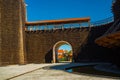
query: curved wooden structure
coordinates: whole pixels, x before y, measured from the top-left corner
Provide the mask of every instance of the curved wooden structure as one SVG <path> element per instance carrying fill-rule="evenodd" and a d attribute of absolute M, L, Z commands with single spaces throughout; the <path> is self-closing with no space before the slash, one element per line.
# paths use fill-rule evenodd
<path fill-rule="evenodd" d="M 101 46 L 108 47 L 109 48 L 116 47 L 120 46 L 120 31 L 118 31 L 116 32 L 111 34 L 105 35 L 101 37 L 96 39 L 95 42 L 96 43 Z"/>

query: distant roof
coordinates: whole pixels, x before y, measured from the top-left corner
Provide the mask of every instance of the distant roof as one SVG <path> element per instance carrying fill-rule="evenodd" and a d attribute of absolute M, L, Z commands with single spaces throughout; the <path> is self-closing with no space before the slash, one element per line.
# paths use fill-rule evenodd
<path fill-rule="evenodd" d="M 64 50 L 58 50 L 58 53 L 64 53 Z"/>
<path fill-rule="evenodd" d="M 76 23 L 89 22 L 90 20 L 90 18 L 88 17 L 84 18 L 70 18 L 66 19 L 54 20 L 46 20 L 33 22 L 26 22 L 26 23 L 27 26 L 32 25 L 30 26 L 35 25 L 50 25 L 59 24 L 63 24 Z"/>

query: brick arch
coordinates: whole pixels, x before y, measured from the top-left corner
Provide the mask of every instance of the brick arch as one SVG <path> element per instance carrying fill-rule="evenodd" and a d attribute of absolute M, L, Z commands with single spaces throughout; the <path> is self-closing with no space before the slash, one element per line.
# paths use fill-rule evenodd
<path fill-rule="evenodd" d="M 67 44 L 71 47 L 72 51 L 72 55 L 73 53 L 72 45 L 68 42 L 66 41 L 58 41 L 53 47 L 53 62 L 56 63 L 57 62 L 56 59 L 56 55 L 57 57 L 56 52 L 57 50 L 61 45 L 66 44 Z"/>

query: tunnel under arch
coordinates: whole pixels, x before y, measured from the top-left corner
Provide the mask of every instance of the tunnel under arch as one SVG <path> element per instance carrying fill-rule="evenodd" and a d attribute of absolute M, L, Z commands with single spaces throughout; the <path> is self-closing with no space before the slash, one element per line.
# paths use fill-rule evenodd
<path fill-rule="evenodd" d="M 58 56 L 57 56 L 57 51 L 60 46 L 66 44 L 69 45 L 71 47 L 71 52 L 73 54 L 73 49 L 72 49 L 72 45 L 69 42 L 66 41 L 59 41 L 53 46 L 53 63 L 57 63 L 58 61 L 57 59 Z M 74 61 L 72 60 L 71 62 Z M 72 58 L 73 59 L 73 58 Z"/>

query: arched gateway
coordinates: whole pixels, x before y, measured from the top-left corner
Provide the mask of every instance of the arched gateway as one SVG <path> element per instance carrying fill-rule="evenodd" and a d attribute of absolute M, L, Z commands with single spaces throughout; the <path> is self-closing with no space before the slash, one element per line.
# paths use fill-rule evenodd
<path fill-rule="evenodd" d="M 68 19 L 54 20 L 48 20 L 36 22 L 26 22 L 26 29 L 25 27 L 26 35 L 26 42 L 27 62 L 30 63 L 49 63 L 53 62 L 55 63 L 59 61 L 60 62 L 62 62 L 62 60 L 66 62 L 67 60 L 72 61 L 73 61 L 72 59 L 74 58 L 74 61 L 76 61 L 77 56 L 79 53 L 81 47 L 87 39 L 89 34 L 90 28 L 91 28 L 89 24 L 90 24 L 90 18 L 88 17 L 86 18 L 72 18 Z M 63 51 L 61 60 L 59 55 L 59 60 L 58 58 L 57 51 L 60 46 L 64 45 L 65 44 L 71 46 L 72 52 L 71 50 L 70 54 L 71 52 L 74 57 L 73 56 L 71 59 L 71 55 L 65 54 L 69 52 L 69 50 Z"/>
<path fill-rule="evenodd" d="M 73 53 L 72 46 L 72 45 L 66 41 L 60 41 L 56 43 L 53 47 L 53 61 L 54 63 L 58 62 L 58 52 L 57 52 L 59 47 L 62 45 L 66 44 L 70 46 L 71 48 L 71 58 Z M 73 61 L 72 59 L 71 62 Z M 70 62 L 70 61 L 69 60 L 69 62 Z"/>

